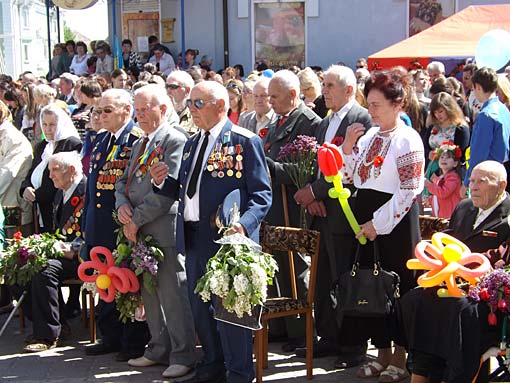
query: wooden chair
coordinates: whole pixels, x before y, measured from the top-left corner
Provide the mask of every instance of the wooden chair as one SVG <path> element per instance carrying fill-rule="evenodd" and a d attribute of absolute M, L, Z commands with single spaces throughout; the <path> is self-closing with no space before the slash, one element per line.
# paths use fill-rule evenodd
<path fill-rule="evenodd" d="M 449 228 L 449 220 L 441 218 L 428 216 L 424 215 L 420 215 L 419 218 L 420 229 L 422 240 L 430 240 L 433 234 L 437 232 L 441 232 Z"/>
<path fill-rule="evenodd" d="M 262 383 L 263 369 L 268 367 L 268 323 L 270 319 L 301 314 L 306 315 L 306 356 L 307 378 L 312 380 L 313 374 L 313 316 L 314 293 L 316 282 L 316 276 L 320 239 L 320 233 L 311 230 L 286 227 L 274 227 L 263 223 L 260 232 L 260 241 L 263 251 L 270 253 L 278 250 L 289 253 L 290 276 L 292 297 L 270 298 L 265 302 L 261 318 L 262 329 L 255 332 L 255 341 L 254 348 L 256 360 L 256 371 L 257 383 Z M 293 252 L 305 253 L 311 257 L 309 287 L 307 299 L 298 299 L 297 294 L 296 281 L 293 258 Z"/>

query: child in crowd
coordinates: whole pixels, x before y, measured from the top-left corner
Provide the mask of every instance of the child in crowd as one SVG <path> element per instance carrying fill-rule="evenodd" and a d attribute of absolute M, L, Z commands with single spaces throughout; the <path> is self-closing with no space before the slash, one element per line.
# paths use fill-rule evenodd
<path fill-rule="evenodd" d="M 431 181 L 425 179 L 425 185 L 431 195 L 429 201 L 432 211 L 432 215 L 437 217 L 449 219 L 455 208 L 461 199 L 459 193 L 461 186 L 461 179 L 460 175 L 461 169 L 461 164 L 460 160 L 462 155 L 461 149 L 452 142 L 444 142 L 436 151 L 435 157 L 438 159 L 441 176 L 435 174 L 431 176 Z"/>

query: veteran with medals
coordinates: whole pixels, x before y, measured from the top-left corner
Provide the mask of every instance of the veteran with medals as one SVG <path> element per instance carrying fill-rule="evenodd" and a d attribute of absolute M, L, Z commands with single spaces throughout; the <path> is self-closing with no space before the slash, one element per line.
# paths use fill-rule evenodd
<path fill-rule="evenodd" d="M 146 135 L 134 143 L 131 157 L 125 172 L 116 184 L 116 205 L 119 219 L 122 224 L 124 233 L 130 241 L 136 242 L 138 232 L 145 236 L 150 235 L 164 252 L 164 259 L 158 265 L 156 290 L 152 293 L 141 287 L 144 306 L 151 335 L 150 341 L 143 356 L 128 360 L 129 365 L 136 367 L 146 367 L 157 364 L 170 365 L 163 373 L 164 378 L 177 378 L 190 373 L 194 368 L 196 360 L 195 351 L 195 334 L 190 304 L 188 300 L 185 280 L 184 257 L 175 252 L 175 226 L 178 204 L 176 199 L 171 199 L 153 192 L 151 183 L 150 168 L 161 161 L 167 165 L 171 176 L 177 178 L 186 137 L 166 121 L 166 117 L 173 109 L 171 102 L 164 88 L 155 84 L 150 84 L 135 91 L 134 104 L 139 125 Z"/>
<path fill-rule="evenodd" d="M 117 235 L 114 231 L 119 228 L 112 215 L 115 209 L 115 184 L 125 171 L 130 156 L 133 143 L 142 135 L 142 131 L 136 127 L 132 118 L 133 111 L 131 95 L 127 91 L 119 89 L 109 89 L 103 93 L 100 103 L 94 110 L 100 117 L 100 124 L 106 131 L 98 134 L 91 157 L 82 226 L 84 230 L 87 253 L 95 246 L 104 246 L 111 250 L 115 249 Z M 105 303 L 101 301 L 101 307 L 98 317 L 97 323 L 102 336 L 102 342 L 86 348 L 86 355 L 97 355 L 119 351 L 116 357 L 116 361 L 125 361 L 142 355 L 149 336 L 146 322 L 129 322 L 123 325 L 119 321 L 115 303 Z"/>
<path fill-rule="evenodd" d="M 198 84 L 193 88 L 188 103 L 194 122 L 202 130 L 189 139 L 186 144 L 179 174 L 177 179 L 162 162 L 150 168 L 154 184 L 162 188 L 159 192 L 179 201 L 179 210 L 177 220 L 177 251 L 186 255 L 186 270 L 188 285 L 188 293 L 196 329 L 204 354 L 192 382 L 219 382 L 225 380 L 230 383 L 249 383 L 254 377 L 252 354 L 253 343 L 251 330 L 213 319 L 210 302 L 203 302 L 194 291 L 198 279 L 204 275 L 207 261 L 218 251 L 220 245 L 214 242 L 220 235 L 214 221 L 218 208 L 228 194 L 235 190 L 240 191 L 240 220 L 229 230 L 257 239 L 260 224 L 271 204 L 271 188 L 261 139 L 252 132 L 232 124 L 227 117 L 229 106 L 228 92 L 220 83 L 206 81 Z"/>

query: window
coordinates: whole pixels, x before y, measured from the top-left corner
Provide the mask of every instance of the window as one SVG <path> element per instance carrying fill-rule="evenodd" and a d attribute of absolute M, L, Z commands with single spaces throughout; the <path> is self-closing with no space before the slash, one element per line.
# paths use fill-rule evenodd
<path fill-rule="evenodd" d="M 29 28 L 30 24 L 29 15 L 29 11 L 28 7 L 25 6 L 21 8 L 21 16 L 22 26 L 25 28 Z"/>
<path fill-rule="evenodd" d="M 29 63 L 29 44 L 25 43 L 23 44 L 22 45 L 22 58 L 24 63 Z"/>

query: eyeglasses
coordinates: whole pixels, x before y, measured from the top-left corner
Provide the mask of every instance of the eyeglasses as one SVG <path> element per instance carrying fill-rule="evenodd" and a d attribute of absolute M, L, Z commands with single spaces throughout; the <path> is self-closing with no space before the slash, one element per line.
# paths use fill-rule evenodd
<path fill-rule="evenodd" d="M 194 99 L 196 100 L 187 99 L 186 102 L 187 107 L 190 108 L 193 104 L 195 107 L 195 108 L 200 110 L 201 109 L 208 103 L 214 103 L 217 101 L 215 100 L 210 100 Z"/>
<path fill-rule="evenodd" d="M 104 111 L 104 113 L 108 114 L 112 113 L 115 109 L 114 107 L 106 106 L 108 107 L 100 108 L 95 108 L 93 112 L 98 115 L 101 115 Z"/>
<path fill-rule="evenodd" d="M 177 84 L 166 84 L 166 89 L 176 90 L 177 89 L 181 87 L 181 85 Z"/>
<path fill-rule="evenodd" d="M 230 82 L 226 85 L 226 89 L 229 90 L 237 90 L 240 94 L 242 91 L 242 89 L 234 82 Z"/>

